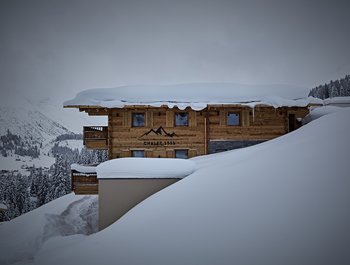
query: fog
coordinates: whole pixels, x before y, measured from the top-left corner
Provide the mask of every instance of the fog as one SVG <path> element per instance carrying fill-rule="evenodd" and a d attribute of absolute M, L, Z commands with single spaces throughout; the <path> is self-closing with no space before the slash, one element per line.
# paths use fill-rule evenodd
<path fill-rule="evenodd" d="M 228 82 L 248 84 L 286 84 L 312 87 L 330 80 L 340 78 L 350 73 L 350 54 L 348 48 L 350 38 L 349 3 L 345 1 L 196 1 L 192 0 L 180 1 L 153 0 L 149 1 L 91 1 L 87 0 L 59 1 L 34 0 L 30 1 L 5 0 L 0 2 L 0 84 L 2 98 L 12 93 L 32 98 L 53 98 L 60 102 L 73 97 L 78 92 L 90 88 L 142 84 L 170 84 L 191 82 Z"/>

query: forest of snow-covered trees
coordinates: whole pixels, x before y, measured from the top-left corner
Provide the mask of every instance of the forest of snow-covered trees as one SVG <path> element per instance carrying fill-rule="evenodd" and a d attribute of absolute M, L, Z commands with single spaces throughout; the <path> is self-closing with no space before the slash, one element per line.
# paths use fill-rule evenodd
<path fill-rule="evenodd" d="M 346 75 L 345 78 L 339 80 L 331 81 L 328 84 L 320 85 L 314 88 L 309 92 L 309 96 L 310 96 L 322 99 L 337 97 L 350 96 L 350 75 Z"/>
<path fill-rule="evenodd" d="M 80 152 L 77 148 L 73 150 L 67 147 L 61 147 L 55 144 L 51 152 L 56 156 L 55 163 L 48 169 L 33 166 L 29 168 L 30 172 L 29 176 L 23 175 L 15 171 L 2 171 L 0 174 L 0 202 L 7 206 L 7 210 L 0 213 L 0 222 L 10 220 L 22 214 L 32 210 L 48 202 L 71 192 L 71 185 L 70 166 L 72 163 L 87 164 L 97 164 L 107 160 L 107 151 L 101 150 L 88 150 L 84 147 Z"/>
<path fill-rule="evenodd" d="M 40 154 L 40 143 L 39 145 L 29 141 L 23 139 L 19 136 L 10 132 L 8 129 L 6 133 L 7 134 L 0 136 L 0 154 L 5 157 L 9 155 L 12 152 L 17 155 L 22 156 L 29 156 L 33 158 L 38 158 Z"/>

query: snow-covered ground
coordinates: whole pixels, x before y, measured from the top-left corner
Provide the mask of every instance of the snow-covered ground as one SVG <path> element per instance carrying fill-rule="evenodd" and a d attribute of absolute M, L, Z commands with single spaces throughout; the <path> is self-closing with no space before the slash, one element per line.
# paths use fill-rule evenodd
<path fill-rule="evenodd" d="M 72 139 L 70 140 L 64 140 L 59 142 L 58 145 L 58 146 L 63 147 L 67 147 L 73 150 L 76 149 L 78 149 L 80 152 L 81 150 L 84 146 L 83 144 L 83 140 L 78 140 Z"/>
<path fill-rule="evenodd" d="M 0 169 L 3 170 L 13 171 L 17 171 L 23 175 L 29 175 L 30 171 L 28 167 L 36 166 L 34 167 L 50 168 L 50 166 L 54 164 L 55 160 L 55 158 L 51 156 L 45 155 L 41 155 L 37 158 L 32 158 L 28 156 L 20 156 L 16 155 L 12 156 L 4 157 L 0 155 Z"/>
<path fill-rule="evenodd" d="M 324 104 L 326 105 L 330 105 L 342 107 L 350 107 L 350 96 L 345 96 L 341 97 L 337 97 L 329 98 L 324 99 Z"/>
<path fill-rule="evenodd" d="M 36 168 L 40 167 L 45 168 L 49 168 L 53 165 L 55 161 L 55 157 L 50 153 L 53 146 L 57 143 L 61 147 L 67 147 L 73 150 L 77 148 L 80 152 L 83 147 L 83 140 L 76 140 L 72 140 L 52 141 L 45 140 L 47 141 L 40 150 L 40 154 L 38 158 L 33 158 L 29 156 L 21 156 L 14 154 L 11 156 L 4 157 L 0 155 L 0 170 L 17 171 L 23 175 L 29 175 L 30 173 L 29 167 L 35 166 Z"/>
<path fill-rule="evenodd" d="M 350 166 L 349 162 L 350 148 L 350 109 L 347 108 L 324 116 L 291 133 L 267 142 L 247 148 L 191 159 L 197 164 L 197 169 L 194 173 L 145 200 L 108 228 L 89 236 L 78 236 L 73 233 L 57 233 L 71 224 L 78 231 L 81 223 L 76 221 L 74 216 L 79 220 L 84 214 L 80 206 L 67 222 L 50 222 L 50 216 L 63 216 L 72 203 L 80 204 L 77 196 L 69 195 L 13 220 L 0 226 L 0 264 L 82 264 L 86 265 L 105 264 L 245 264 L 249 265 L 260 264 L 334 264 L 341 265 L 350 264 L 350 207 Z"/>
<path fill-rule="evenodd" d="M 9 98 L 0 98 L 0 135 L 6 134 L 7 130 L 31 142 L 43 142 L 43 145 L 56 137 L 62 134 L 70 133 L 70 131 L 38 110 L 36 106 L 32 105 L 29 101 L 23 98 L 13 99 Z"/>
<path fill-rule="evenodd" d="M 304 117 L 303 122 L 303 124 L 306 124 L 321 117 L 325 115 L 339 111 L 343 110 L 342 109 L 341 107 L 333 106 L 323 106 L 321 107 L 316 107 L 312 109 L 308 115 Z"/>
<path fill-rule="evenodd" d="M 58 103 L 54 100 L 31 100 L 21 97 L 8 96 L 10 97 L 0 97 L 0 136 L 6 135 L 8 130 L 13 134 L 20 137 L 22 142 L 28 144 L 28 146 L 35 146 L 40 147 L 40 157 L 33 159 L 28 156 L 20 156 L 16 155 L 12 152 L 6 158 L 0 153 L 0 170 L 15 171 L 28 175 L 29 171 L 25 168 L 34 166 L 37 167 L 45 167 L 49 168 L 55 161 L 54 157 L 48 155 L 56 142 L 61 147 L 68 147 L 74 150 L 76 147 L 80 151 L 83 147 L 83 140 L 69 140 L 55 141 L 56 137 L 65 134 L 69 134 L 73 132 L 60 124 L 63 120 L 68 120 L 68 126 L 78 133 L 82 133 L 83 125 L 92 125 L 107 124 L 107 117 L 95 117 L 96 119 L 72 109 L 64 109 L 62 103 Z M 81 117 L 85 117 L 83 120 Z"/>
<path fill-rule="evenodd" d="M 70 130 L 76 133 L 82 133 L 83 126 L 105 126 L 108 124 L 108 120 L 107 116 L 90 116 L 85 113 L 77 111 L 76 109 L 70 109 L 64 108 L 62 103 L 65 99 L 53 97 L 49 98 L 35 99 L 30 100 L 31 103 L 36 106 L 36 108 L 46 115 L 46 116 L 68 128 Z"/>
<path fill-rule="evenodd" d="M 4 223 L 0 223 L 0 264 L 14 264 L 18 262 L 29 263 L 33 261 L 33 254 L 38 252 L 46 241 L 52 238 L 72 235 L 83 238 L 88 235 L 97 231 L 98 227 L 98 200 L 96 195 L 86 196 L 77 196 L 73 194 L 69 194 L 40 207 L 9 222 Z"/>

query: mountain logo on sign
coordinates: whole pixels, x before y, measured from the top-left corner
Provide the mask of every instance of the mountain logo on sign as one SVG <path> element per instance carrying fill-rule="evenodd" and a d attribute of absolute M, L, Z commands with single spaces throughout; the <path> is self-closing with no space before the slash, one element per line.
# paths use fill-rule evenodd
<path fill-rule="evenodd" d="M 157 130 L 152 129 L 145 133 L 141 136 L 138 138 L 141 138 L 145 136 L 147 136 L 151 134 L 153 134 L 159 136 L 171 137 L 172 138 L 178 135 L 176 135 L 176 133 L 172 132 L 174 133 L 168 133 L 161 125 Z"/>

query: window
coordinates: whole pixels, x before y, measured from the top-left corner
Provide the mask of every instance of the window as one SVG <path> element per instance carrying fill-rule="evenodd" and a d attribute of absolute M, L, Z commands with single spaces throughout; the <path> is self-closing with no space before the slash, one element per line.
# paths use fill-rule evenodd
<path fill-rule="evenodd" d="M 188 126 L 188 113 L 184 112 L 180 112 L 175 114 L 175 126 Z"/>
<path fill-rule="evenodd" d="M 227 125 L 232 126 L 239 126 L 240 124 L 240 115 L 241 114 L 237 113 L 230 112 L 229 114 L 228 112 L 227 119 Z"/>
<path fill-rule="evenodd" d="M 144 150 L 133 150 L 132 153 L 132 157 L 145 157 L 145 153 Z"/>
<path fill-rule="evenodd" d="M 145 114 L 143 113 L 133 113 L 132 116 L 132 127 L 141 127 L 145 126 Z"/>
<path fill-rule="evenodd" d="M 175 150 L 175 158 L 187 159 L 188 157 L 188 150 Z"/>

